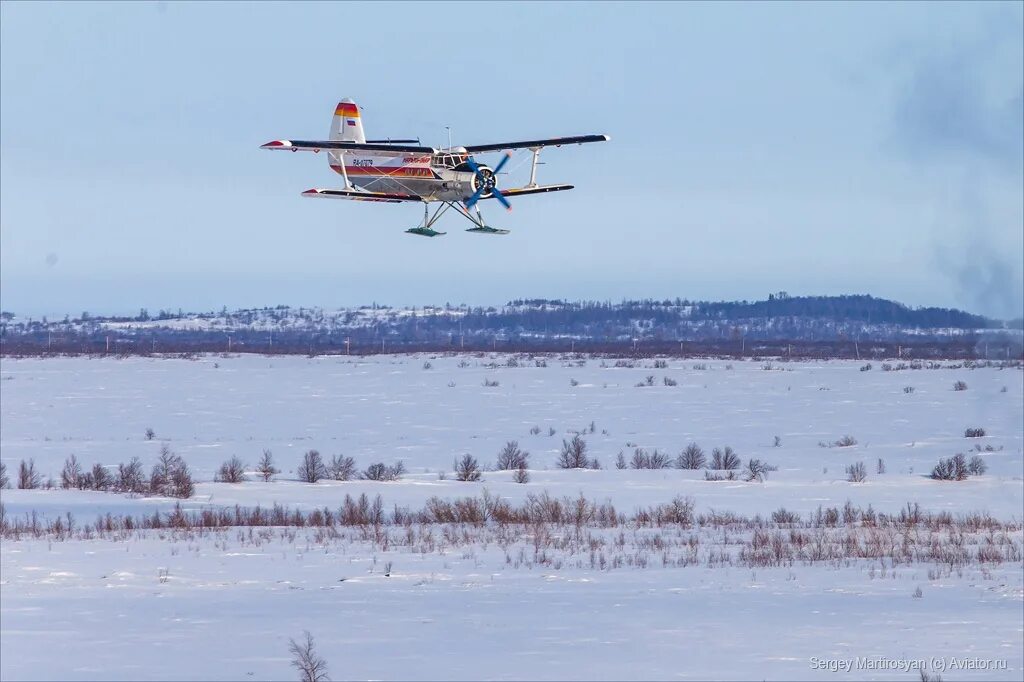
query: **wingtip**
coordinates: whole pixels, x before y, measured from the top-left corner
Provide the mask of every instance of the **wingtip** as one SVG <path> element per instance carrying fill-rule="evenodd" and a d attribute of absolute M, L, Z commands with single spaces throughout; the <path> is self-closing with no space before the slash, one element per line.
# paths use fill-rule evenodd
<path fill-rule="evenodd" d="M 316 196 L 320 194 L 319 189 L 315 188 L 311 188 L 301 193 L 302 196 Z"/>
<path fill-rule="evenodd" d="M 290 142 L 286 140 L 273 140 L 260 146 L 261 149 L 270 149 L 283 147 L 290 146 Z"/>

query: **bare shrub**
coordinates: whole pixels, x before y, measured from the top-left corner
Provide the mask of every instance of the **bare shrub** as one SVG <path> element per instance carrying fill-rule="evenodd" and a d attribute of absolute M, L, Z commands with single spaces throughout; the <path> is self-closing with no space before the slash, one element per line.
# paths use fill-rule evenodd
<path fill-rule="evenodd" d="M 361 478 L 365 480 L 382 481 L 387 480 L 386 475 L 387 466 L 383 463 L 373 463 L 366 468 L 360 475 Z"/>
<path fill-rule="evenodd" d="M 246 465 L 236 456 L 232 456 L 232 458 L 222 464 L 215 475 L 215 481 L 235 484 L 243 482 L 247 479 L 245 475 L 245 471 Z"/>
<path fill-rule="evenodd" d="M 663 453 L 656 449 L 650 454 L 650 469 L 664 469 L 672 467 L 672 458 L 667 453 Z"/>
<path fill-rule="evenodd" d="M 800 522 L 800 516 L 798 513 L 792 512 L 780 507 L 778 510 L 772 513 L 772 522 L 778 524 L 795 524 Z"/>
<path fill-rule="evenodd" d="M 964 434 L 966 438 L 981 438 L 986 436 L 986 432 L 984 428 L 978 427 L 974 428 L 967 428 Z"/>
<path fill-rule="evenodd" d="M 781 437 L 777 435 L 775 437 L 774 435 L 773 447 L 781 447 L 782 443 Z"/>
<path fill-rule="evenodd" d="M 923 597 L 923 592 L 920 586 L 917 586 L 912 594 L 912 597 L 915 598 L 919 599 Z"/>
<path fill-rule="evenodd" d="M 81 488 L 82 470 L 76 456 L 73 454 L 68 457 L 61 472 L 61 487 L 64 489 L 74 489 Z"/>
<path fill-rule="evenodd" d="M 485 378 L 483 385 L 485 387 L 498 387 L 500 384 L 500 382 L 496 380 L 492 381 L 488 379 Z"/>
<path fill-rule="evenodd" d="M 855 438 L 849 435 L 845 435 L 836 441 L 832 444 L 837 447 L 851 447 L 857 444 L 858 442 Z"/>
<path fill-rule="evenodd" d="M 355 478 L 357 471 L 355 462 L 352 456 L 334 455 L 328 468 L 329 477 L 338 481 L 348 481 Z"/>
<path fill-rule="evenodd" d="M 528 466 L 529 453 L 520 449 L 517 441 L 513 440 L 506 443 L 498 455 L 496 467 L 499 470 L 509 470 L 523 468 Z"/>
<path fill-rule="evenodd" d="M 708 471 L 704 471 L 704 479 L 707 481 L 733 481 L 737 480 L 735 471 L 730 470 L 725 474 L 712 473 Z"/>
<path fill-rule="evenodd" d="M 321 479 L 326 478 L 328 474 L 327 469 L 319 452 L 315 449 L 311 449 L 304 454 L 303 459 L 296 472 L 299 480 L 308 483 L 316 483 Z"/>
<path fill-rule="evenodd" d="M 400 461 L 390 467 L 382 463 L 374 463 L 368 466 L 360 475 L 360 479 L 367 480 L 389 482 L 398 480 L 405 471 L 404 463 Z"/>
<path fill-rule="evenodd" d="M 428 370 L 432 369 L 432 365 L 429 361 L 425 361 L 423 364 L 423 368 L 424 370 Z"/>
<path fill-rule="evenodd" d="M 155 433 L 154 429 L 148 427 L 145 431 L 145 438 L 148 442 L 149 441 L 153 440 L 155 437 Z"/>
<path fill-rule="evenodd" d="M 869 371 L 873 368 L 871 363 L 868 363 L 860 367 L 860 371 L 862 372 Z"/>
<path fill-rule="evenodd" d="M 876 474 L 886 474 L 886 465 L 884 459 L 878 457 L 876 468 Z"/>
<path fill-rule="evenodd" d="M 7 472 L 6 464 L 0 462 L 0 489 L 5 489 L 9 488 L 10 484 L 9 478 Z"/>
<path fill-rule="evenodd" d="M 463 482 L 475 482 L 480 481 L 482 475 L 479 466 L 478 461 L 471 455 L 467 453 L 460 460 L 456 462 L 454 467 L 456 480 Z"/>
<path fill-rule="evenodd" d="M 113 477 L 107 469 L 107 468 L 98 463 L 96 463 L 88 475 L 88 487 L 93 490 L 102 491 L 106 491 L 113 487 L 115 483 Z"/>
<path fill-rule="evenodd" d="M 631 468 L 636 469 L 661 469 L 670 468 L 672 462 L 668 455 L 660 452 L 656 449 L 650 453 L 642 448 L 636 448 L 630 463 Z"/>
<path fill-rule="evenodd" d="M 118 465 L 118 469 L 115 487 L 118 492 L 137 494 L 141 494 L 146 492 L 148 486 L 145 477 L 142 464 L 138 457 L 134 457 L 126 464 L 122 463 Z"/>
<path fill-rule="evenodd" d="M 663 384 L 666 386 L 677 386 L 677 381 L 667 376 L 666 376 L 664 377 L 663 378 Z"/>
<path fill-rule="evenodd" d="M 615 464 L 616 468 L 620 470 L 625 470 L 628 466 L 625 457 L 622 451 L 620 450 L 617 456 Z"/>
<path fill-rule="evenodd" d="M 858 483 L 866 481 L 866 468 L 863 462 L 858 462 L 853 464 L 848 465 L 845 470 L 847 475 L 847 481 Z"/>
<path fill-rule="evenodd" d="M 274 475 L 281 472 L 274 465 L 272 453 L 270 449 L 264 449 L 260 460 L 257 466 L 257 471 L 263 478 L 264 482 L 268 482 Z"/>
<path fill-rule="evenodd" d="M 913 386 L 908 386 L 903 387 L 903 392 L 906 394 L 910 394 L 914 393 L 915 389 Z"/>
<path fill-rule="evenodd" d="M 171 473 L 171 488 L 170 493 L 173 497 L 185 499 L 192 497 L 195 489 L 193 480 L 187 464 L 179 457 L 175 467 Z"/>
<path fill-rule="evenodd" d="M 710 469 L 715 470 L 733 470 L 738 469 L 741 465 L 740 459 L 730 446 L 725 446 L 724 450 L 717 448 L 713 448 Z"/>
<path fill-rule="evenodd" d="M 693 526 L 694 518 L 695 501 L 690 497 L 676 496 L 668 505 L 661 505 L 655 508 L 655 523 L 666 523 L 679 524 L 685 527 Z"/>
<path fill-rule="evenodd" d="M 931 472 L 931 478 L 938 480 L 944 480 L 959 481 L 964 480 L 969 476 L 968 467 L 965 456 L 961 453 L 958 453 L 952 457 L 940 459 Z"/>
<path fill-rule="evenodd" d="M 151 473 L 149 484 L 151 491 L 156 494 L 163 494 L 164 488 L 169 482 L 171 470 L 175 464 L 176 455 L 171 450 L 166 443 L 161 445 L 160 452 L 157 463 L 154 466 Z"/>
<path fill-rule="evenodd" d="M 567 441 L 563 439 L 563 445 L 557 462 L 557 466 L 562 469 L 572 469 L 591 468 L 592 463 L 587 456 L 587 444 L 581 436 L 577 433 L 571 440 Z"/>
<path fill-rule="evenodd" d="M 532 435 L 539 435 L 541 431 L 540 427 L 536 425 L 532 427 L 531 426 L 530 433 Z"/>
<path fill-rule="evenodd" d="M 762 482 L 767 479 L 769 473 L 773 471 L 777 471 L 777 467 L 759 459 L 751 458 L 748 462 L 747 466 L 744 472 L 744 479 L 749 482 L 754 481 Z"/>
<path fill-rule="evenodd" d="M 981 456 L 977 455 L 972 456 L 967 465 L 967 470 L 970 475 L 982 475 L 986 473 L 988 468 L 986 463 Z"/>
<path fill-rule="evenodd" d="M 33 459 L 30 459 L 27 463 L 23 460 L 19 463 L 18 480 L 17 485 L 18 489 L 36 489 L 41 486 L 43 477 L 35 468 Z"/>
<path fill-rule="evenodd" d="M 556 429 L 552 427 L 549 427 L 548 431 L 548 435 L 549 437 L 553 437 L 556 433 Z"/>
<path fill-rule="evenodd" d="M 175 496 L 173 479 L 175 471 L 184 465 L 183 459 L 171 451 L 168 445 L 163 444 L 157 462 L 153 467 L 149 483 L 150 492 L 157 495 Z"/>
<path fill-rule="evenodd" d="M 528 470 L 524 464 L 516 469 L 513 479 L 516 483 L 524 484 L 529 482 L 530 478 L 530 475 Z"/>
<path fill-rule="evenodd" d="M 959 380 L 954 383 L 953 390 L 956 391 L 963 391 L 967 390 L 968 386 L 967 386 L 966 382 L 962 381 L 963 380 Z"/>
<path fill-rule="evenodd" d="M 570 386 L 575 387 L 579 386 L 579 381 L 573 378 L 570 378 Z"/>
<path fill-rule="evenodd" d="M 292 656 L 291 664 L 299 673 L 300 682 L 324 682 L 330 680 L 326 661 L 316 653 L 314 639 L 309 632 L 305 630 L 302 641 L 296 642 L 293 638 L 289 642 L 289 651 Z"/>
<path fill-rule="evenodd" d="M 677 458 L 677 467 L 681 469 L 687 469 L 694 470 L 703 468 L 706 464 L 706 458 L 702 449 L 695 443 L 689 443 L 683 450 Z"/>

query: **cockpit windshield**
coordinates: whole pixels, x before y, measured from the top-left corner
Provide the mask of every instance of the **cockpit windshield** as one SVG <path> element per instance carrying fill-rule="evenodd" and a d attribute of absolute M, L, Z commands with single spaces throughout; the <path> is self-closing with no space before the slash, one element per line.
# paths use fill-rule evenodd
<path fill-rule="evenodd" d="M 438 153 L 432 157 L 431 166 L 452 169 L 466 162 L 467 155 L 455 153 Z"/>

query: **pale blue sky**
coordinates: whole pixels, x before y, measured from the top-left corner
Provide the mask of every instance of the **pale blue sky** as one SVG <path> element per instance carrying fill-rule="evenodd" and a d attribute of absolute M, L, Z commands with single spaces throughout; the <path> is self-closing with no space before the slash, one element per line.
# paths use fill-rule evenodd
<path fill-rule="evenodd" d="M 216 4 L 55 4 L 3 2 L 0 13 L 0 306 L 16 312 L 39 314 L 276 305 L 499 303 L 514 297 L 619 298 L 628 297 L 761 298 L 770 293 L 870 293 L 917 305 L 950 305 L 1003 317 L 1021 315 L 1024 218 L 1022 164 L 1024 101 L 1024 15 L 1021 3 L 801 4 Z M 258 145 L 276 137 L 324 138 L 336 100 L 347 95 L 362 105 L 368 136 L 414 136 L 438 145 L 448 124 L 461 144 L 583 133 L 609 133 L 611 143 L 548 151 L 540 180 L 575 183 L 574 192 L 519 198 L 508 216 L 488 203 L 484 215 L 513 233 L 502 239 L 465 234 L 463 221 L 444 221 L 448 235 L 431 240 L 403 234 L 421 218 L 419 207 L 303 199 L 303 189 L 341 185 L 322 156 L 261 151 Z M 525 183 L 525 164 L 504 185 Z"/>

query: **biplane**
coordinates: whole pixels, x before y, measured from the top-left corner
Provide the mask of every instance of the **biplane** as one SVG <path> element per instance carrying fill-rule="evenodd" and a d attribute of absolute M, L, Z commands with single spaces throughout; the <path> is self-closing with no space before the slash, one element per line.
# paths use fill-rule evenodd
<path fill-rule="evenodd" d="M 536 181 L 541 149 L 548 147 L 608 141 L 608 135 L 588 135 L 464 146 L 450 146 L 438 149 L 420 144 L 418 139 L 366 139 L 359 107 L 350 99 L 343 99 L 335 109 L 328 140 L 275 140 L 262 145 L 262 149 L 297 151 L 326 152 L 330 168 L 341 176 L 344 182 L 343 189 L 314 188 L 301 193 L 308 197 L 391 203 L 416 202 L 425 205 L 422 223 L 406 232 L 431 238 L 445 233 L 434 230 L 434 225 L 450 208 L 474 224 L 467 232 L 483 234 L 507 234 L 508 230 L 494 228 L 486 223 L 480 211 L 479 201 L 493 199 L 511 211 L 510 197 L 570 190 L 574 185 L 564 184 L 541 185 Z M 525 186 L 505 189 L 497 188 L 497 177 L 506 166 L 514 150 L 528 150 L 533 153 L 529 181 Z M 473 155 L 504 152 L 502 158 L 492 167 L 476 161 Z M 441 204 L 431 213 L 431 203 Z"/>

